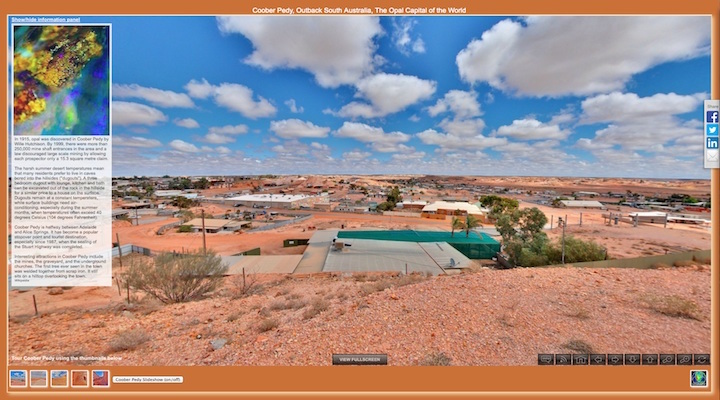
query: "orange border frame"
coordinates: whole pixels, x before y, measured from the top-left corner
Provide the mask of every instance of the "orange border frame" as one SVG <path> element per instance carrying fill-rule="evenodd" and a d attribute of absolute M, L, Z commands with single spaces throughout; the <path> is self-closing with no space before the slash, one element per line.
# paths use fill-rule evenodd
<path fill-rule="evenodd" d="M 694 367 L 549 367 L 533 366 L 499 367 L 187 367 L 96 367 L 110 370 L 111 376 L 132 375 L 183 375 L 186 382 L 179 386 L 115 384 L 102 392 L 82 389 L 94 396 L 149 398 L 177 397 L 192 398 L 199 396 L 272 398 L 291 395 L 295 397 L 316 398 L 354 397 L 395 398 L 499 397 L 504 399 L 527 398 L 575 398 L 579 397 L 625 399 L 649 398 L 672 399 L 710 399 L 719 397 L 719 367 L 718 336 L 720 242 L 720 171 L 716 169 L 711 172 L 712 210 L 712 313 L 712 365 L 706 367 L 710 376 L 710 389 L 689 390 L 689 371 Z M 425 0 L 403 3 L 386 0 L 377 0 L 369 4 L 358 0 L 274 0 L 249 4 L 231 0 L 218 0 L 212 3 L 181 0 L 172 2 L 172 14 L 251 14 L 253 6 L 314 7 L 403 7 L 466 6 L 468 14 L 518 15 L 545 14 L 697 14 L 712 16 L 712 40 L 711 83 L 712 99 L 720 97 L 718 61 L 720 57 L 719 1 L 715 0 L 697 0 L 681 2 L 674 0 L 608 0 L 592 2 L 569 2 L 561 0 L 514 0 L 508 3 L 498 1 L 472 4 L 467 0 Z M 168 3 L 128 0 L 121 4 L 87 3 L 80 0 L 35 0 L 22 2 L 6 1 L 1 3 L 3 33 L 8 31 L 8 14 L 36 15 L 168 14 Z M 8 374 L 4 374 L 4 390 L 11 398 L 32 397 L 72 398 L 83 395 L 71 389 L 9 390 Z M 2 331 L 2 353 L 7 355 L 7 324 Z M 8 166 L 6 162 L 0 164 L 3 180 L 7 182 Z M 8 205 L 8 192 L 2 191 L 2 204 Z M 2 302 L 6 307 L 7 287 L 5 282 Z M 8 110 L 7 96 L 3 96 L 0 104 Z M 8 68 L 4 68 L 4 82 L 8 82 Z M 3 142 L 3 154 L 8 154 L 7 142 Z M 557 392 L 532 392 L 549 388 Z M 33 365 L 12 367 L 29 370 Z M 3 239 L 2 247 L 7 255 L 7 246 Z M 7 235 L 7 224 L 3 224 L 3 232 Z M 7 124 L 6 111 L 1 118 Z"/>

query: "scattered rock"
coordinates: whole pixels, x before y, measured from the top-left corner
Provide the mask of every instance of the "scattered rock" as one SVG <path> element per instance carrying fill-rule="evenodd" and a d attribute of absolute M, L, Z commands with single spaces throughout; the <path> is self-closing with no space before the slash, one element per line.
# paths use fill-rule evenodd
<path fill-rule="evenodd" d="M 196 339 L 202 339 L 202 335 L 201 334 L 197 334 L 196 337 Z"/>
<path fill-rule="evenodd" d="M 122 316 L 128 318 L 134 318 L 134 314 L 131 312 L 126 310 L 122 312 Z"/>
<path fill-rule="evenodd" d="M 59 295 L 64 293 L 64 291 L 62 288 L 58 287 L 52 287 L 54 288 L 50 288 L 48 292 L 49 295 Z"/>
<path fill-rule="evenodd" d="M 213 349 L 214 350 L 218 350 L 225 346 L 228 340 L 223 338 L 219 338 L 221 339 L 215 339 L 210 342 Z"/>

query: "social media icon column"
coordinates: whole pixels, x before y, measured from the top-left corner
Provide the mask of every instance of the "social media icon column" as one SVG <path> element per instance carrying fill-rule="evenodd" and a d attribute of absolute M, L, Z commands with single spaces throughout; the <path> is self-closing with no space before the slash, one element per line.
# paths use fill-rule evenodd
<path fill-rule="evenodd" d="M 719 141 L 720 135 L 720 100 L 706 100 L 704 103 L 704 111 L 705 115 L 704 126 L 704 168 L 720 168 L 720 145 Z"/>

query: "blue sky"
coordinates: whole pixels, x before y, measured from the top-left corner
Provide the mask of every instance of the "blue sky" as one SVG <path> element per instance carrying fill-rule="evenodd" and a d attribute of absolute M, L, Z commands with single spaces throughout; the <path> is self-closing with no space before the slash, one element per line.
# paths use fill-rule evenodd
<path fill-rule="evenodd" d="M 710 17 L 347 17 L 237 17 L 104 17 L 112 25 L 114 175 L 297 174 L 393 174 L 612 176 L 660 178 L 710 178 L 703 168 L 702 100 L 710 98 Z M 102 20 L 83 17 L 83 23 Z"/>

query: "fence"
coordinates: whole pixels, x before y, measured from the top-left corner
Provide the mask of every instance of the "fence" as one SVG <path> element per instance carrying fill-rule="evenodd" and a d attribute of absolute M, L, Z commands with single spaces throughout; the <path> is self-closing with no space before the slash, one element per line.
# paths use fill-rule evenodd
<path fill-rule="evenodd" d="M 112 258 L 120 256 L 120 249 L 123 255 L 127 255 L 131 253 L 136 253 L 141 254 L 147 256 L 153 256 L 158 254 L 157 252 L 150 249 L 139 246 L 136 246 L 131 244 L 127 244 L 119 247 L 112 247 Z"/>
<path fill-rule="evenodd" d="M 700 250 L 656 256 L 620 259 L 588 262 L 569 264 L 562 264 L 547 266 L 548 267 L 566 267 L 589 268 L 627 268 L 648 269 L 657 264 L 661 264 L 672 265 L 676 262 L 696 259 L 703 261 L 711 259 L 710 250 Z"/>
<path fill-rule="evenodd" d="M 270 224 L 260 227 L 249 230 L 247 232 L 256 232 L 274 229 L 291 224 L 298 223 L 309 219 L 314 215 L 310 214 L 304 216 L 295 218 L 291 220 L 287 220 L 274 223 Z"/>
<path fill-rule="evenodd" d="M 414 218 L 421 218 L 421 213 L 408 212 L 388 211 L 383 211 L 383 216 L 399 217 Z"/>
<path fill-rule="evenodd" d="M 157 232 L 158 235 L 162 235 L 168 230 L 179 226 L 183 224 L 182 223 L 181 221 L 177 221 L 169 224 L 164 225 L 159 228 Z"/>

